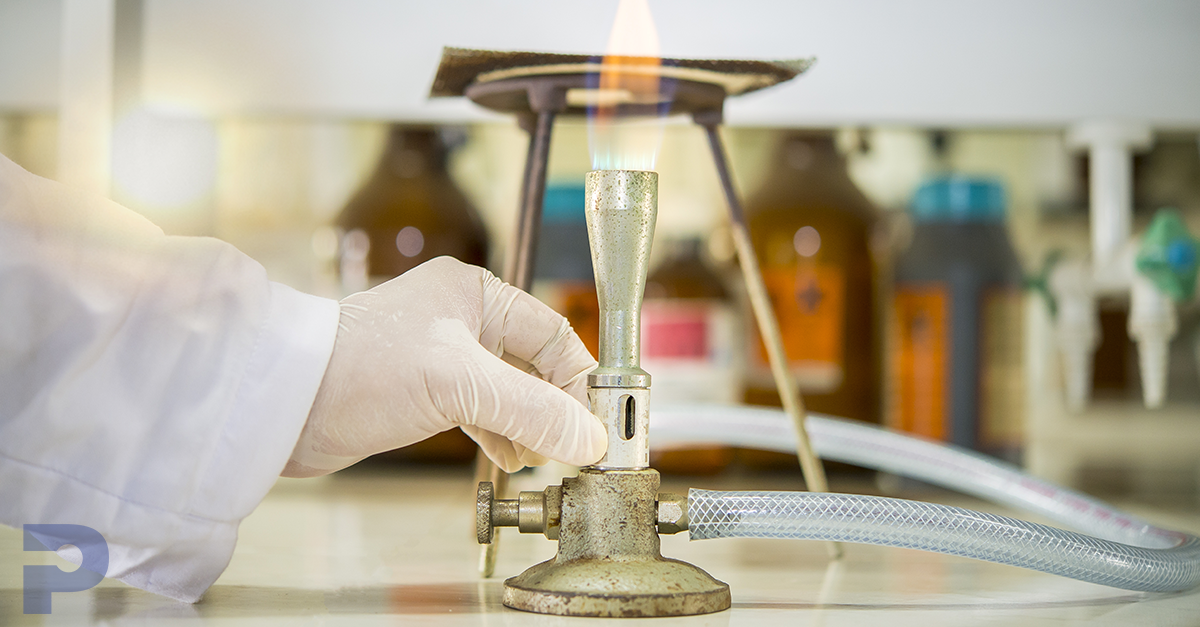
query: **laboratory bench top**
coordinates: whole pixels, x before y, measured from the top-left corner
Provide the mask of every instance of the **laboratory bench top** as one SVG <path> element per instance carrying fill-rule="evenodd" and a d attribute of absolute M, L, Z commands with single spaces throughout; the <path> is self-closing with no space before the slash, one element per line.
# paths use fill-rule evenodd
<path fill-rule="evenodd" d="M 22 615 L 22 564 L 59 564 L 69 571 L 75 567 L 48 552 L 22 552 L 22 532 L 0 526 L 0 625 L 179 625 L 265 626 L 270 625 L 372 625 L 572 626 L 630 625 L 652 621 L 654 626 L 855 625 L 920 626 L 1082 624 L 1121 625 L 1200 625 L 1200 590 L 1169 594 L 1130 592 L 1007 566 L 910 550 L 847 544 L 844 559 L 831 563 L 823 543 L 780 540 L 732 539 L 689 542 L 686 533 L 662 538 L 662 554 L 695 563 L 732 587 L 732 610 L 704 616 L 648 619 L 594 619 L 535 615 L 506 608 L 501 604 L 503 579 L 553 555 L 556 544 L 539 535 L 521 535 L 508 528 L 502 536 L 495 579 L 480 579 L 477 570 L 479 547 L 474 540 L 474 488 L 467 469 L 384 469 L 374 467 L 311 480 L 282 479 L 241 527 L 239 543 L 228 568 L 199 604 L 181 604 L 108 579 L 86 593 L 54 593 L 51 615 Z M 1200 508 L 1194 498 L 1169 500 L 1122 499 L 1117 503 L 1157 524 L 1200 534 Z M 663 490 L 685 491 L 688 486 L 724 489 L 787 489 L 796 477 L 667 478 Z M 1017 513 L 944 492 L 904 495 L 1012 515 Z M 860 478 L 832 478 L 834 491 L 874 492 L 874 486 Z M 516 475 L 513 488 L 530 490 L 545 487 L 549 473 Z"/>

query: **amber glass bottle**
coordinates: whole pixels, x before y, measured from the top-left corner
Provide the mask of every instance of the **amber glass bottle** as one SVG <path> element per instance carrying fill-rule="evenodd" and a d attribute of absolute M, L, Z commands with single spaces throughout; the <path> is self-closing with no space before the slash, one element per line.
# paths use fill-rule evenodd
<path fill-rule="evenodd" d="M 413 127 L 396 125 L 392 127 L 380 162 L 373 174 L 349 201 L 337 220 L 338 225 L 348 233 L 359 230 L 366 234 L 369 242 L 367 265 L 372 284 L 390 279 L 434 257 L 449 255 L 471 264 L 486 265 L 488 245 L 487 233 L 477 211 L 449 176 L 447 165 L 448 151 L 440 131 L 432 127 Z"/>
<path fill-rule="evenodd" d="M 650 274 L 647 281 L 641 319 L 641 365 L 652 375 L 652 396 L 655 404 L 708 402 L 727 404 L 737 402 L 741 395 L 741 339 L 733 299 L 721 280 L 703 259 L 700 238 L 689 238 L 670 243 L 669 257 Z M 730 447 L 705 447 L 695 449 L 652 452 L 652 465 L 661 472 L 680 474 L 717 474 L 734 458 Z"/>
<path fill-rule="evenodd" d="M 470 264 L 487 265 L 488 237 L 478 212 L 452 180 L 447 169 L 448 149 L 441 130 L 431 127 L 395 126 L 391 128 L 380 162 L 372 175 L 352 197 L 339 216 L 336 224 L 344 231 L 342 268 L 363 266 L 348 257 L 366 255 L 365 284 L 374 285 L 395 277 L 434 257 L 448 255 Z M 443 463 L 467 463 L 474 459 L 476 446 L 464 433 L 455 429 L 387 455 L 391 458 L 404 461 Z M 343 276 L 343 284 L 354 282 Z"/>
<path fill-rule="evenodd" d="M 774 310 L 779 320 L 790 365 L 797 378 L 808 410 L 875 423 L 880 421 L 879 346 L 874 297 L 876 270 L 869 243 L 877 210 L 851 180 L 831 133 L 799 131 L 785 135 L 773 160 L 773 168 L 762 188 L 747 202 L 747 215 L 752 239 Z M 752 404 L 779 405 L 779 399 L 769 372 L 766 352 L 752 324 L 745 400 Z"/>

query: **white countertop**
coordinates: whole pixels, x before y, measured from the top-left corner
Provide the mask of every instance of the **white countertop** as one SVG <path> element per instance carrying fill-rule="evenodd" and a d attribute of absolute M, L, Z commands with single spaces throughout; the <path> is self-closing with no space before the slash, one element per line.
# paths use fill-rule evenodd
<path fill-rule="evenodd" d="M 505 529 L 496 578 L 481 581 L 475 569 L 479 551 L 473 539 L 473 488 L 466 471 L 407 471 L 403 474 L 356 472 L 315 480 L 281 480 L 256 512 L 244 522 L 232 564 L 199 605 L 185 605 L 108 580 L 87 593 L 55 593 L 51 616 L 21 615 L 21 564 L 55 563 L 73 568 L 49 552 L 22 552 L 20 531 L 0 527 L 0 625 L 234 625 L 252 627 L 281 624 L 332 625 L 630 625 L 630 619 L 582 619 L 532 615 L 501 606 L 502 579 L 553 555 L 555 544 L 539 535 L 521 535 Z M 821 543 L 744 539 L 691 542 L 683 534 L 663 537 L 663 555 L 693 562 L 732 586 L 733 609 L 707 616 L 650 620 L 656 625 L 831 625 L 884 624 L 889 627 L 1000 624 L 1200 625 L 1200 589 L 1178 594 L 1135 593 L 1010 567 L 915 551 L 849 544 L 844 561 L 831 564 Z M 1200 508 L 1193 500 L 1156 507 L 1125 502 L 1126 507 L 1158 524 L 1200 533 Z M 751 487 L 785 489 L 778 479 L 717 480 L 702 478 L 669 482 L 663 489 Z M 517 489 L 538 489 L 541 478 L 522 474 Z M 952 504 L 981 508 L 983 504 L 963 498 Z M 840 485 L 835 475 L 834 490 L 851 491 L 853 484 Z"/>

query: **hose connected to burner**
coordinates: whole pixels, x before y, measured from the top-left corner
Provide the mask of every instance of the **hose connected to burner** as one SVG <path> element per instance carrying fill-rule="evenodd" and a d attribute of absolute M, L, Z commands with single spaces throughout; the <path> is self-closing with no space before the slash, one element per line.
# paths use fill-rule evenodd
<path fill-rule="evenodd" d="M 1167 549 L 1133 546 L 1020 520 L 943 505 L 862 495 L 798 492 L 709 491 L 693 489 L 689 491 L 689 529 L 692 540 L 741 537 L 799 539 L 859 543 L 923 550 L 1013 565 L 1109 586 L 1142 591 L 1178 591 L 1200 584 L 1200 539 L 1185 534 L 1172 532 L 1178 541 Z"/>
<path fill-rule="evenodd" d="M 895 473 L 1037 514 L 1087 533 L 1082 533 L 951 506 L 871 496 L 824 493 L 689 490 L 688 527 L 692 540 L 735 537 L 780 538 L 848 542 L 924 550 L 1013 565 L 1100 584 L 1139 591 L 1177 591 L 1200 585 L 1200 539 L 1184 533 L 1162 529 L 1089 497 L 1030 476 L 1011 465 L 977 453 L 851 421 L 810 415 L 807 424 L 813 446 L 822 458 Z M 653 410 L 651 437 L 656 449 L 707 443 L 718 443 L 790 452 L 791 422 L 778 410 L 733 406 L 693 405 Z"/>

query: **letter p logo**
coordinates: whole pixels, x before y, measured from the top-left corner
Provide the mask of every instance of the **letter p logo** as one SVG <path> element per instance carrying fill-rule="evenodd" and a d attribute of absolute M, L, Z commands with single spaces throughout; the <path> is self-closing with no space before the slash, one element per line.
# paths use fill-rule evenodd
<path fill-rule="evenodd" d="M 108 546 L 101 534 L 87 526 L 64 524 L 25 524 L 24 528 L 24 551 L 56 551 L 67 545 L 73 545 L 82 552 L 82 564 L 76 571 L 67 572 L 54 565 L 24 565 L 24 614 L 51 614 L 51 593 L 56 592 L 75 592 L 87 590 L 98 584 L 107 573 L 109 562 Z"/>

